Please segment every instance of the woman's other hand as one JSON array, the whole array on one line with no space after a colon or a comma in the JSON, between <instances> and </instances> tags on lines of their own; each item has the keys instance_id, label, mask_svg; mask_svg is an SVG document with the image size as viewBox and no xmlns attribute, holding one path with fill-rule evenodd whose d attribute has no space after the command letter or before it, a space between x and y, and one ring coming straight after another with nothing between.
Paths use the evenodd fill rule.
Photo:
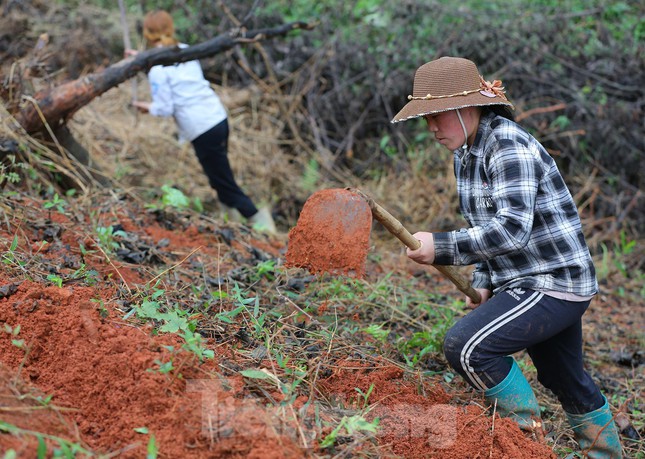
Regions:
<instances>
[{"instance_id":1,"label":"woman's other hand","mask_svg":"<svg viewBox=\"0 0 645 459\"><path fill-rule=\"evenodd\" d=\"M132 104L135 107L141 112L145 112L143 113L149 112L150 107L151 103L149 102L137 101L133 101Z\"/></svg>"},{"instance_id":2,"label":"woman's other hand","mask_svg":"<svg viewBox=\"0 0 645 459\"><path fill-rule=\"evenodd\" d=\"M470 309L474 309L478 307L485 302L492 296L492 292L490 290L486 289L476 288L475 291L476 291L480 294L481 300L479 303L476 303L469 297L466 298L466 307Z\"/></svg>"},{"instance_id":3,"label":"woman's other hand","mask_svg":"<svg viewBox=\"0 0 645 459\"><path fill-rule=\"evenodd\" d=\"M426 264L430 265L434 263L435 257L434 238L432 233L428 232L417 232L412 236L421 242L421 247L415 250L407 249L407 256L416 262L422 264Z\"/></svg>"}]
</instances>

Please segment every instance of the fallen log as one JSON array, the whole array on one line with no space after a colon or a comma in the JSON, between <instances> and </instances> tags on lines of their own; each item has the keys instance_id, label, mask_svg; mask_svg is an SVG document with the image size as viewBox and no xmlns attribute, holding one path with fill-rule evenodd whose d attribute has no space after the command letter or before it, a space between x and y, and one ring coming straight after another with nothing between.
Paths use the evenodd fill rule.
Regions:
<instances>
[{"instance_id":1,"label":"fallen log","mask_svg":"<svg viewBox=\"0 0 645 459\"><path fill-rule=\"evenodd\" d=\"M237 45L257 42L286 34L294 30L310 30L314 28L313 24L302 22L293 22L274 27L248 31L236 30L183 49L176 47L156 48L140 52L136 56L124 59L99 72L90 74L58 86L41 91L26 100L15 118L26 131L31 134L47 130L47 126L55 131L69 119L77 111L98 96L126 81L141 72L146 72L155 65L168 65L212 56L230 49Z\"/></svg>"}]
</instances>

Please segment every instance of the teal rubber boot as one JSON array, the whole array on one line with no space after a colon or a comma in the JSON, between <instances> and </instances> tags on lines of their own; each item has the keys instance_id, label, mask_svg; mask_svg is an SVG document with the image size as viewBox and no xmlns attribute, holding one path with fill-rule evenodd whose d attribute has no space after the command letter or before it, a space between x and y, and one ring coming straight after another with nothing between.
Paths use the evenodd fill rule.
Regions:
<instances>
[{"instance_id":1,"label":"teal rubber boot","mask_svg":"<svg viewBox=\"0 0 645 459\"><path fill-rule=\"evenodd\" d=\"M591 459L622 459L622 451L618 431L608 403L604 395L605 403L601 408L586 414L573 414L565 413L568 420L574 432L574 435L579 444L583 454L583 457Z\"/></svg>"},{"instance_id":2,"label":"teal rubber boot","mask_svg":"<svg viewBox=\"0 0 645 459\"><path fill-rule=\"evenodd\" d=\"M493 406L496 406L496 411L503 417L508 417L516 421L521 429L534 432L538 429L541 433L542 427L539 405L532 389L530 385L522 373L518 365L512 357L506 357L511 363L511 368L508 374L504 380L493 388L487 389L484 393L486 401Z\"/></svg>"}]
</instances>

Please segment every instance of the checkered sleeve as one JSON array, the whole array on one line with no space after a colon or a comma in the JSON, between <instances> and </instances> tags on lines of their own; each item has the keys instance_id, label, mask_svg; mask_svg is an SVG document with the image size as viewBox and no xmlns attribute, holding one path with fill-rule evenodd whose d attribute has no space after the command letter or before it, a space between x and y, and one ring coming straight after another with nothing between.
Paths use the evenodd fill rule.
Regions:
<instances>
[{"instance_id":1,"label":"checkered sleeve","mask_svg":"<svg viewBox=\"0 0 645 459\"><path fill-rule=\"evenodd\" d=\"M464 157L455 151L455 171L461 211L470 226L456 231L434 233L435 251L435 265L459 265L476 264L472 285L483 289L492 286L494 292L514 285L548 291L552 290L584 295L596 294L598 286L592 259L585 241L575 203L555 163L539 142L517 124L499 117L491 116L483 119L475 144Z\"/></svg>"},{"instance_id":2,"label":"checkered sleeve","mask_svg":"<svg viewBox=\"0 0 645 459\"><path fill-rule=\"evenodd\" d=\"M486 170L487 176L495 185L491 195L495 210L494 215L481 208L473 214L474 226L453 233L452 237L438 236L437 259L448 264L466 265L480 262L509 253L521 251L525 247L531 236L534 218L537 191L543 172L539 162L529 150L516 141L508 140L509 132L506 137L495 144L496 151L491 156ZM449 241L454 238L454 245Z\"/></svg>"}]
</instances>

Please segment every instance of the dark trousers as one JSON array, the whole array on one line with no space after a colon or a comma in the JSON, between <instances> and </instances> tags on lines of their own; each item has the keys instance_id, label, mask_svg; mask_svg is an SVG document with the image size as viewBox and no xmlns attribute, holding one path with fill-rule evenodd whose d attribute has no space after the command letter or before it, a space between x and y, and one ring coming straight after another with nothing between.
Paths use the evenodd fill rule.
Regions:
<instances>
[{"instance_id":1,"label":"dark trousers","mask_svg":"<svg viewBox=\"0 0 645 459\"><path fill-rule=\"evenodd\" d=\"M198 159L209 180L210 185L217 193L219 200L228 207L235 208L246 218L253 216L258 210L252 201L240 188L234 178L227 154L229 130L227 119L191 141Z\"/></svg>"},{"instance_id":2,"label":"dark trousers","mask_svg":"<svg viewBox=\"0 0 645 459\"><path fill-rule=\"evenodd\" d=\"M504 380L510 369L509 363L504 357L526 349L537 370L538 381L555 394L566 412L574 414L587 413L601 407L604 403L601 393L583 366L582 341L582 316L591 302L574 302L557 299L532 290L516 288L500 292L458 321L447 333L444 343L444 352L451 366L474 387L482 391L495 386Z\"/></svg>"}]
</instances>

